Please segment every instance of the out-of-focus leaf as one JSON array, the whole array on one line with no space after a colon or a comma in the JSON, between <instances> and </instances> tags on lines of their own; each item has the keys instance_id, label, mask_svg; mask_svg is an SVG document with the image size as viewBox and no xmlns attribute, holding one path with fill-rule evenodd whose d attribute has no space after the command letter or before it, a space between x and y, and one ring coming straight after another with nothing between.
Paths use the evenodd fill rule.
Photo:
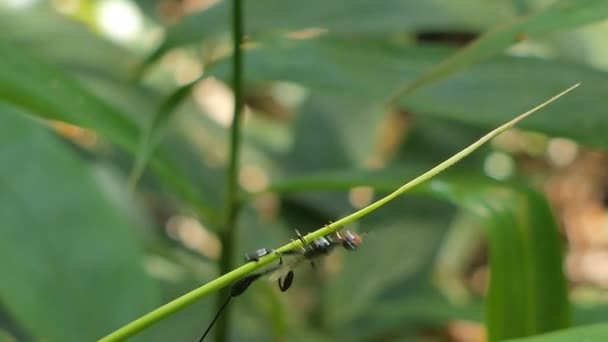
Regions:
<instances>
[{"instance_id":1,"label":"out-of-focus leaf","mask_svg":"<svg viewBox=\"0 0 608 342\"><path fill-rule=\"evenodd\" d=\"M458 152L483 135L487 131L455 120L418 115L412 118L408 123L407 132L405 138L402 142L391 164L407 164L414 161L417 163L427 165L426 169L429 169L436 165L439 161L447 159ZM485 157L482 151L488 148L487 145L480 147L479 151L458 163L459 166L474 164L481 165L480 161Z\"/></svg>"},{"instance_id":2,"label":"out-of-focus leaf","mask_svg":"<svg viewBox=\"0 0 608 342\"><path fill-rule=\"evenodd\" d=\"M573 318L573 323L575 326L596 324L605 322L606 318L608 315L608 305L599 301L596 303L591 304L587 303L581 303L574 299L573 302L574 309Z\"/></svg>"},{"instance_id":3,"label":"out-of-focus leaf","mask_svg":"<svg viewBox=\"0 0 608 342\"><path fill-rule=\"evenodd\" d=\"M0 53L3 57L3 63L0 63L0 99L19 107L23 108L36 115L44 118L63 121L94 130L98 132L133 154L137 149L140 129L127 115L93 94L76 81L67 75L60 69L35 58L28 53L7 42L0 40ZM209 218L214 218L212 207L202 199L200 194L181 173L163 152L160 150L152 165L156 173L183 198L196 207Z\"/></svg>"},{"instance_id":4,"label":"out-of-focus leaf","mask_svg":"<svg viewBox=\"0 0 608 342\"><path fill-rule=\"evenodd\" d=\"M306 103L296 119L294 123L294 143L289 154L286 155L283 164L285 170L294 173L305 173L309 171L323 169L346 168L353 164L353 160L346 149L347 144L344 140L347 138L345 134L339 134L342 130L339 115L332 115L332 112L326 109L327 105L331 106L332 102L326 103L312 100ZM339 107L339 104L335 103L335 107ZM316 151L314 154L309 151Z\"/></svg>"},{"instance_id":5,"label":"out-of-focus leaf","mask_svg":"<svg viewBox=\"0 0 608 342\"><path fill-rule=\"evenodd\" d=\"M519 40L541 35L560 30L565 30L593 23L608 17L608 2L601 0L559 0L536 13L521 18L515 19L511 22L489 31L468 46L460 50L405 86L402 90L398 91L397 96L404 96L424 85L445 77L457 71L479 62L502 51Z\"/></svg>"},{"instance_id":6,"label":"out-of-focus leaf","mask_svg":"<svg viewBox=\"0 0 608 342\"><path fill-rule=\"evenodd\" d=\"M179 88L168 97L159 107L154 113L148 127L144 133L140 142L139 150L137 154L134 166L131 172L129 182L131 187L135 187L157 145L160 141L164 132L165 132L172 116L175 115L177 108L189 94L195 83Z\"/></svg>"},{"instance_id":7,"label":"out-of-focus leaf","mask_svg":"<svg viewBox=\"0 0 608 342\"><path fill-rule=\"evenodd\" d=\"M483 308L480 302L475 302L458 305L451 303L440 293L428 283L420 282L410 286L400 283L403 294L399 297L394 296L377 299L375 303L369 306L357 320L343 326L341 330L347 336L353 338L365 336L367 340L378 340L389 331L393 331L401 340L418 340L421 333L426 328L438 327L450 321L458 320L481 321Z\"/></svg>"},{"instance_id":8,"label":"out-of-focus leaf","mask_svg":"<svg viewBox=\"0 0 608 342\"><path fill-rule=\"evenodd\" d=\"M0 67L0 98L7 102L48 119L60 120L98 131L123 147L132 146L138 135L138 130L134 123L129 120L126 115L120 112L85 89L77 82L52 65L42 62L16 46L0 39L0 53L2 60Z\"/></svg>"},{"instance_id":9,"label":"out-of-focus leaf","mask_svg":"<svg viewBox=\"0 0 608 342\"><path fill-rule=\"evenodd\" d=\"M337 95L355 98L358 102L367 101L383 102L391 92L408 80L413 80L425 68L431 66L453 51L452 49L429 47L424 48L392 46L383 42L339 39L332 37L319 37L305 40L281 38L277 36L259 41L251 48L246 51L245 62L245 77L249 84L256 84L273 81L292 81L323 94L326 98L330 95ZM210 66L209 74L228 80L230 68L228 60L223 60Z\"/></svg>"},{"instance_id":10,"label":"out-of-focus leaf","mask_svg":"<svg viewBox=\"0 0 608 342\"><path fill-rule=\"evenodd\" d=\"M151 109L160 98L158 94L128 80L128 68L131 61L136 58L134 54L90 31L85 25L57 12L48 6L40 5L27 10L9 10L0 8L0 36L21 50L48 64L59 68L66 74L76 79L88 90L137 123L145 122L151 114ZM136 93L140 98L134 98Z\"/></svg>"},{"instance_id":11,"label":"out-of-focus leaf","mask_svg":"<svg viewBox=\"0 0 608 342\"><path fill-rule=\"evenodd\" d=\"M532 337L509 340L511 342L600 342L605 341L608 336L608 324L598 324L596 325L590 325L567 329L555 332Z\"/></svg>"},{"instance_id":12,"label":"out-of-focus leaf","mask_svg":"<svg viewBox=\"0 0 608 342\"><path fill-rule=\"evenodd\" d=\"M201 174L209 178L216 177L208 175L208 170L200 162L196 166L196 173L192 173L195 177L186 176L189 167L179 163L175 159L187 151L190 147L181 145L174 148L162 148L154 154L145 147L149 145L140 140L152 141L151 133L140 138L144 125L156 111L162 114L156 116L154 126L163 126L165 119L162 113L167 113L167 103L162 105L160 94L139 84L135 84L128 80L129 65L134 56L118 46L107 41L90 31L83 25L57 13L46 6L39 6L27 11L0 11L0 28L4 28L2 35L12 44L24 51L16 51L17 57L21 58L21 54L28 54L48 62L46 67L55 69L56 74L61 73L63 77L55 79L59 84L67 79L72 83L77 80L79 89L70 88L70 93L75 95L85 91L95 97L97 102L112 110L104 113L92 106L92 111L85 110L91 103L86 106L78 107L77 114L64 117L54 117L54 113L49 113L48 117L83 126L82 118L91 116L94 121L89 127L123 147L128 151L138 156L139 172L143 171L141 160L144 154L148 158L152 158L152 169L172 191L203 212L210 213L214 196L208 188L208 184L200 185ZM116 116L126 118L121 120L123 124L129 127L129 135L125 135L126 145L97 124L106 121L111 122ZM52 98L63 98L65 93L53 93L52 89L43 89ZM203 202L198 192L201 188L208 201ZM60 111L64 113L73 113L70 109L61 107ZM172 102L179 104L183 96L174 101L168 100L170 108ZM180 91L184 96L188 94L187 90ZM39 79L34 83L38 84L44 81ZM45 113L33 113L41 116Z\"/></svg>"},{"instance_id":13,"label":"out-of-focus leaf","mask_svg":"<svg viewBox=\"0 0 608 342\"><path fill-rule=\"evenodd\" d=\"M510 4L475 0L467 0L456 3L443 0L431 0L422 2L414 0L391 0L379 2L370 2L366 0L350 0L346 3L341 1L330 2L318 0L304 2L293 0L258 0L244 2L245 25L247 34L274 31L285 32L312 29L326 30L333 34L383 34L413 30L444 30L448 29L477 30L487 27L512 16L514 11ZM164 42L148 59L147 63L153 62L171 48L196 42L201 39L211 37L228 30L230 7L230 1L222 1L205 11L187 17L170 29Z\"/></svg>"},{"instance_id":14,"label":"out-of-focus leaf","mask_svg":"<svg viewBox=\"0 0 608 342\"><path fill-rule=\"evenodd\" d=\"M568 137L585 144L603 148L608 147L608 142L602 136L608 126L608 120L597 103L604 103L602 90L608 82L608 74L588 67L565 62L547 61L531 58L496 58L434 85L419 90L413 95L403 100L401 104L418 114L457 121L477 127L492 127L510 119L512 113L516 113L532 106L561 88L580 82L581 86L576 92L559 100L558 105L543 110L518 125L523 129L528 129L552 135Z\"/></svg>"},{"instance_id":15,"label":"out-of-focus leaf","mask_svg":"<svg viewBox=\"0 0 608 342\"><path fill-rule=\"evenodd\" d=\"M0 108L0 189L0 215L2 219L0 226L0 257L3 261L0 295L9 313L37 339L53 341L89 341L151 309L159 303L157 287L143 272L141 251L125 217L118 215L117 211L104 195L92 175L92 169L83 163L36 121L19 114L4 105Z\"/></svg>"},{"instance_id":16,"label":"out-of-focus leaf","mask_svg":"<svg viewBox=\"0 0 608 342\"><path fill-rule=\"evenodd\" d=\"M325 169L340 169L355 165L360 167L365 164L374 148L379 129L378 127L384 117L384 111L366 101L360 102L353 97L324 96L318 93L313 93L301 108L294 124L294 144L284 162L284 169L292 174ZM309 151L315 151L314 155Z\"/></svg>"},{"instance_id":17,"label":"out-of-focus leaf","mask_svg":"<svg viewBox=\"0 0 608 342\"><path fill-rule=\"evenodd\" d=\"M570 305L568 301L567 284L562 268L562 254L559 230L546 199L534 191L519 187L496 184L486 184L468 181L452 181L432 180L427 187L431 193L447 199L476 215L485 223L490 245L490 284L486 302L486 323L489 341L497 341L511 338L528 336L567 327L570 323Z\"/></svg>"},{"instance_id":18,"label":"out-of-focus leaf","mask_svg":"<svg viewBox=\"0 0 608 342\"><path fill-rule=\"evenodd\" d=\"M129 68L134 62L136 57L117 45L105 40L88 29L85 25L58 13L49 6L42 5L26 10L11 10L0 7L0 36L24 49L35 52L37 56L67 69L85 70L91 72L95 71L126 78Z\"/></svg>"},{"instance_id":19,"label":"out-of-focus leaf","mask_svg":"<svg viewBox=\"0 0 608 342\"><path fill-rule=\"evenodd\" d=\"M159 19L158 16L161 9L162 11L162 6L161 4L162 0L161 1L157 0L134 0L133 2L137 5L140 10L148 17L152 19Z\"/></svg>"},{"instance_id":20,"label":"out-of-focus leaf","mask_svg":"<svg viewBox=\"0 0 608 342\"><path fill-rule=\"evenodd\" d=\"M605 96L603 90L608 82L608 73L573 63L518 57L496 57L488 61L439 83L424 88L400 101L400 106L415 114L445 118L480 127L494 127L508 120L512 113L520 112L550 96L558 90L579 82L583 85L574 93L559 101L559 106L550 107L551 115L536 115L522 123L521 127L550 134L568 137L585 144L600 147L608 147L604 134L608 127L608 120L601 107L595 104L603 102ZM391 93L403 83L413 79L425 68L440 60L452 50L426 47L390 47L372 43L321 38L304 41L297 41L284 39L264 41L255 49L250 50L245 58L248 83L261 83L281 80L295 82L325 94L326 98L336 97L342 99L356 96L356 103L367 103L371 107L381 105ZM227 64L222 62L210 68L210 73L225 79L228 74Z\"/></svg>"},{"instance_id":21,"label":"out-of-focus leaf","mask_svg":"<svg viewBox=\"0 0 608 342\"><path fill-rule=\"evenodd\" d=\"M292 175L305 174L312 172L331 169L345 169L350 167L364 165L368 156L375 145L374 141L377 131L376 126L382 118L381 111L370 108L365 104L358 103L356 99L346 98L327 98L315 92L303 105L294 123L293 134L294 140L290 150L282 159L280 164L282 172ZM296 194L285 199L285 205L288 209L292 203L323 214L321 222L317 216L317 225L337 218L352 210L347 197L344 193L310 192Z\"/></svg>"},{"instance_id":22,"label":"out-of-focus leaf","mask_svg":"<svg viewBox=\"0 0 608 342\"><path fill-rule=\"evenodd\" d=\"M430 276L432 264L454 209L447 204L422 198L400 198L384 208L383 214L367 217L358 222L358 231L364 234L364 244L354 253L335 251L343 254L344 264L339 273L327 279L328 294L325 303L319 304L325 306L326 324L337 331L344 331L342 340L351 340L359 333L364 334L362 330L351 326L353 322L372 320L369 325L382 326L388 330L392 329L368 315L368 310L374 311L379 301L387 297L403 299L424 287L429 287L427 280ZM371 332L364 332L367 337ZM415 311L421 308L411 308Z\"/></svg>"}]
</instances>

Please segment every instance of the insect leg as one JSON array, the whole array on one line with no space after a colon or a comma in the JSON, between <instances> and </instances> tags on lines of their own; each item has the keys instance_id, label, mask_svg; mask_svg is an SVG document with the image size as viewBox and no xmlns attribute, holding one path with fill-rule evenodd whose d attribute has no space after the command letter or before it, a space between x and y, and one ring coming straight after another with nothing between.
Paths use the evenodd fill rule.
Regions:
<instances>
[{"instance_id":1,"label":"insect leg","mask_svg":"<svg viewBox=\"0 0 608 342\"><path fill-rule=\"evenodd\" d=\"M252 283L264 274L265 273L256 273L247 276L236 281L231 287L230 293L230 297L235 297L240 295L245 292Z\"/></svg>"},{"instance_id":2,"label":"insect leg","mask_svg":"<svg viewBox=\"0 0 608 342\"><path fill-rule=\"evenodd\" d=\"M219 317L232 298L240 295L245 292L252 283L256 280L262 276L266 274L266 272L257 273L251 274L240 279L233 283L231 287L229 296L224 303L220 308L208 327L199 340L199 342L202 342L208 334Z\"/></svg>"},{"instance_id":3,"label":"insect leg","mask_svg":"<svg viewBox=\"0 0 608 342\"><path fill-rule=\"evenodd\" d=\"M215 323L220 316L221 313L228 304L233 297L232 295L228 297L215 316L211 322L208 327L199 340L199 342L203 342L203 341L208 334Z\"/></svg>"},{"instance_id":4,"label":"insect leg","mask_svg":"<svg viewBox=\"0 0 608 342\"><path fill-rule=\"evenodd\" d=\"M280 278L278 279L278 283L279 289L283 292L287 291L290 288L293 281L294 275L293 271L290 270L285 277L285 278L282 282Z\"/></svg>"},{"instance_id":5,"label":"insect leg","mask_svg":"<svg viewBox=\"0 0 608 342\"><path fill-rule=\"evenodd\" d=\"M296 229L295 228L296 235L298 239L302 242L303 248L305 248L308 244L305 239L304 239L302 234Z\"/></svg>"}]
</instances>

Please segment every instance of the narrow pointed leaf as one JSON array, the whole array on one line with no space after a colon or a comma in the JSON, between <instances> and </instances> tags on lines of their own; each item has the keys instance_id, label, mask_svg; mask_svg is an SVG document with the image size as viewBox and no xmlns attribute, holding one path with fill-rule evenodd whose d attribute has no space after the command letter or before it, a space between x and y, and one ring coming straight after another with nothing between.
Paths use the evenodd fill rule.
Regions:
<instances>
[{"instance_id":1,"label":"narrow pointed leaf","mask_svg":"<svg viewBox=\"0 0 608 342\"><path fill-rule=\"evenodd\" d=\"M559 230L546 199L534 191L520 187L495 185L482 185L466 181L444 182L435 179L427 186L430 192L450 200L479 217L485 223L490 246L490 280L486 302L486 323L489 341L499 341L510 338L528 336L568 327L570 323L570 305L568 301L567 283L563 270L562 248Z\"/></svg>"},{"instance_id":2,"label":"narrow pointed leaf","mask_svg":"<svg viewBox=\"0 0 608 342\"><path fill-rule=\"evenodd\" d=\"M445 77L494 55L502 52L508 47L523 39L546 34L551 32L565 30L593 23L608 18L608 2L601 0L559 0L536 13L516 19L492 29L464 48L458 51L408 84L404 88L397 91L393 97L394 101L399 97L404 96L424 85Z\"/></svg>"}]
</instances>

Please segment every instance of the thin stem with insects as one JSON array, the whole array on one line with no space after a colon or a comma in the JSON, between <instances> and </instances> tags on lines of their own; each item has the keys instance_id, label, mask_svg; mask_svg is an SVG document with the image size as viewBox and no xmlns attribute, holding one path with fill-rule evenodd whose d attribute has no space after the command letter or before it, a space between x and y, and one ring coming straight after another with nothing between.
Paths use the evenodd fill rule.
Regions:
<instances>
[{"instance_id":1,"label":"thin stem with insects","mask_svg":"<svg viewBox=\"0 0 608 342\"><path fill-rule=\"evenodd\" d=\"M226 287L238 280L262 267L278 260L280 253L303 247L303 242L298 239L277 249L277 253L272 253L261 258L255 262L250 262L219 277L141 317L117 330L100 340L101 342L120 341L134 335L140 331L160 320L192 304L197 300L213 292ZM309 243L316 239L336 231L345 225L353 222L368 214L420 184L429 180L436 175L450 167L470 154L482 145L503 132L509 129L528 116L546 106L580 85L576 84L493 130L463 150L379 200L360 210L303 237L304 241Z\"/></svg>"}]
</instances>

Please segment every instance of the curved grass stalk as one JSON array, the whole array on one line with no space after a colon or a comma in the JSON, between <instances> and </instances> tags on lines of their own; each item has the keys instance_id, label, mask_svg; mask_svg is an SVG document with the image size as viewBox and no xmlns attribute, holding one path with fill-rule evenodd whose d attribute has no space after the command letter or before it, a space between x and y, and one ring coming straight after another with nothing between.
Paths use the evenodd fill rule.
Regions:
<instances>
[{"instance_id":1,"label":"curved grass stalk","mask_svg":"<svg viewBox=\"0 0 608 342\"><path fill-rule=\"evenodd\" d=\"M372 212L420 184L430 179L469 155L478 148L501 133L513 127L519 122L537 111L548 105L580 85L580 82L570 87L533 108L519 115L510 121L494 129L464 149L428 171L405 184L393 192L366 207L303 237L306 242L310 242L316 239L334 232L346 225L355 221ZM279 255L274 253L263 257L257 262L251 262L229 272L139 318L101 339L102 342L121 341L135 334L158 321L188 306L204 296L228 286L235 281L260 268L277 260ZM279 253L302 247L302 241L296 240L277 249Z\"/></svg>"}]
</instances>

